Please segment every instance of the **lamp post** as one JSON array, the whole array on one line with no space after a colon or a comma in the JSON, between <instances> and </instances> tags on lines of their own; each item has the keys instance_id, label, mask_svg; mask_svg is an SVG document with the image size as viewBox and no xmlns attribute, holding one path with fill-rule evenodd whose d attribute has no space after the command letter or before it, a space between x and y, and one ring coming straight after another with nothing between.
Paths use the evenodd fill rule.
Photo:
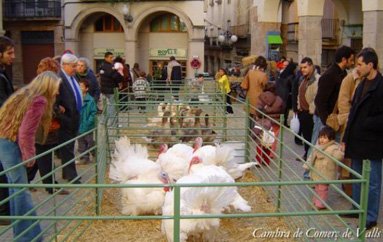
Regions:
<instances>
[{"instance_id":1,"label":"lamp post","mask_svg":"<svg viewBox=\"0 0 383 242\"><path fill-rule=\"evenodd\" d=\"M237 42L238 38L237 36L232 34L228 31L225 31L225 32L219 35L218 37L218 41L222 44L226 44L230 45L236 42Z\"/></svg>"},{"instance_id":2,"label":"lamp post","mask_svg":"<svg viewBox=\"0 0 383 242\"><path fill-rule=\"evenodd\" d=\"M130 23L133 21L133 18L131 14L130 13L130 9L128 5L126 4L124 4L122 10L122 12L124 16L124 20Z\"/></svg>"}]
</instances>

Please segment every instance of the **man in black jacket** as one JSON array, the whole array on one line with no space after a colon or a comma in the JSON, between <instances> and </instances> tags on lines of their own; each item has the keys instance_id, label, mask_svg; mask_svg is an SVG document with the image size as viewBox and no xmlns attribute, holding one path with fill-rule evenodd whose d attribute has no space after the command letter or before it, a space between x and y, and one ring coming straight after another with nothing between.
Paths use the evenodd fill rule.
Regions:
<instances>
[{"instance_id":1,"label":"man in black jacket","mask_svg":"<svg viewBox=\"0 0 383 242\"><path fill-rule=\"evenodd\" d=\"M114 57L112 52L106 52L104 56L104 61L99 70L100 75L101 93L107 98L108 106L107 108L108 112L108 126L116 124L117 116L114 97L114 89L119 87L119 83L123 82L123 76L118 73L114 68L113 63L113 59Z\"/></svg>"},{"instance_id":2,"label":"man in black jacket","mask_svg":"<svg viewBox=\"0 0 383 242\"><path fill-rule=\"evenodd\" d=\"M0 108L7 99L14 91L11 79L6 74L5 70L7 66L11 66L15 57L15 52L14 48L15 44L14 41L9 38L4 36L0 36ZM5 216L10 215L10 211L9 202L0 205L0 215ZM8 197L8 188L0 188L0 202ZM0 175L0 183L6 184L7 180L6 175ZM7 225L11 223L7 220L0 220L0 225ZM4 169L0 163L0 173Z\"/></svg>"},{"instance_id":3,"label":"man in black jacket","mask_svg":"<svg viewBox=\"0 0 383 242\"><path fill-rule=\"evenodd\" d=\"M365 48L357 55L357 71L362 80L355 92L343 141L345 144L345 157L352 159L352 163L351 168L362 175L363 160L370 160L371 168L368 196L366 230L376 226L379 214L380 198L382 178L383 140L383 76L377 71L378 63L378 58L374 49L370 48ZM352 183L352 197L355 202L360 203L360 183ZM357 217L357 214L345 215L351 217Z\"/></svg>"},{"instance_id":4,"label":"man in black jacket","mask_svg":"<svg viewBox=\"0 0 383 242\"><path fill-rule=\"evenodd\" d=\"M319 132L326 124L327 117L332 113L337 101L339 93L340 88L342 81L347 74L346 70L354 66L355 53L350 47L346 46L341 46L336 50L335 57L335 62L321 76L318 82L318 87L317 94L315 98L315 105L316 107L313 119L314 121L314 125L311 143L315 146Z\"/></svg>"}]
</instances>

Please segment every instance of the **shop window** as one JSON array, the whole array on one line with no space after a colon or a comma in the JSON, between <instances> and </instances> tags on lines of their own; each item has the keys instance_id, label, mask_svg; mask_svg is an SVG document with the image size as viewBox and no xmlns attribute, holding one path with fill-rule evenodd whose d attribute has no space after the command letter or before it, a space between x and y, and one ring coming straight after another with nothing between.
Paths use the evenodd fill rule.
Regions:
<instances>
[{"instance_id":1,"label":"shop window","mask_svg":"<svg viewBox=\"0 0 383 242\"><path fill-rule=\"evenodd\" d=\"M123 32L123 29L120 23L116 18L111 15L103 15L96 21L94 25L96 33L97 32Z\"/></svg>"},{"instance_id":2,"label":"shop window","mask_svg":"<svg viewBox=\"0 0 383 242\"><path fill-rule=\"evenodd\" d=\"M180 20L178 16L171 14L165 14L157 17L152 20L150 24L150 31L153 32L186 32L186 24Z\"/></svg>"}]
</instances>

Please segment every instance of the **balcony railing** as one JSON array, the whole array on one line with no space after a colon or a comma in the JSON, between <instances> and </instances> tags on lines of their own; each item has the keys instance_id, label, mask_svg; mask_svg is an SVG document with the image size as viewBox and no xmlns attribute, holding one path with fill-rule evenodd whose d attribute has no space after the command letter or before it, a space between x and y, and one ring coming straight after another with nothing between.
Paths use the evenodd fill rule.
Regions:
<instances>
[{"instance_id":1,"label":"balcony railing","mask_svg":"<svg viewBox=\"0 0 383 242\"><path fill-rule=\"evenodd\" d=\"M339 24L339 20L337 19L322 19L321 23L322 31L322 39L332 40L336 40L338 39L337 32L338 34ZM298 29L299 23L288 23L287 32L287 36L288 42L297 42L298 40Z\"/></svg>"},{"instance_id":2,"label":"balcony railing","mask_svg":"<svg viewBox=\"0 0 383 242\"><path fill-rule=\"evenodd\" d=\"M61 18L61 0L43 0L29 1L27 2L23 0L4 0L4 17L7 18Z\"/></svg>"},{"instance_id":3,"label":"balcony railing","mask_svg":"<svg viewBox=\"0 0 383 242\"><path fill-rule=\"evenodd\" d=\"M241 24L243 25L230 26L230 32L233 34L237 35L239 37L247 37L249 33L249 24Z\"/></svg>"},{"instance_id":4,"label":"balcony railing","mask_svg":"<svg viewBox=\"0 0 383 242\"><path fill-rule=\"evenodd\" d=\"M322 27L322 39L326 39L335 40L339 37L337 35L339 27L339 20L337 19L322 19L321 23Z\"/></svg>"}]
</instances>

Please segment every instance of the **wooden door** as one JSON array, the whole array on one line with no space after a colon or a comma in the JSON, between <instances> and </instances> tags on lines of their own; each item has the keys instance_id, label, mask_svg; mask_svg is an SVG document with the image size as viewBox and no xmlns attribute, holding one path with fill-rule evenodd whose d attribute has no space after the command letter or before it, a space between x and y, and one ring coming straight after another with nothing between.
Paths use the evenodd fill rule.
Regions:
<instances>
[{"instance_id":1,"label":"wooden door","mask_svg":"<svg viewBox=\"0 0 383 242\"><path fill-rule=\"evenodd\" d=\"M40 60L46 57L53 57L54 55L54 44L24 44L26 45L22 45L22 49L23 71L23 80L25 84L28 84L36 75L37 65L39 64Z\"/></svg>"}]
</instances>

